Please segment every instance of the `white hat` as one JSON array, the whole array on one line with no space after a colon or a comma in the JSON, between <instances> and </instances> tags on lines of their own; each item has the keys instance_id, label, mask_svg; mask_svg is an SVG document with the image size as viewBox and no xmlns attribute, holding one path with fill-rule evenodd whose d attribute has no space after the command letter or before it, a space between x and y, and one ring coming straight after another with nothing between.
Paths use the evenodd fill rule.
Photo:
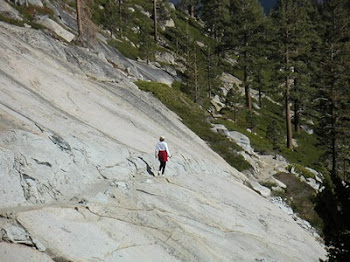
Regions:
<instances>
[{"instance_id":1,"label":"white hat","mask_svg":"<svg viewBox=\"0 0 350 262\"><path fill-rule=\"evenodd\" d=\"M165 138L164 136L160 136L160 140L162 141L166 139Z\"/></svg>"}]
</instances>

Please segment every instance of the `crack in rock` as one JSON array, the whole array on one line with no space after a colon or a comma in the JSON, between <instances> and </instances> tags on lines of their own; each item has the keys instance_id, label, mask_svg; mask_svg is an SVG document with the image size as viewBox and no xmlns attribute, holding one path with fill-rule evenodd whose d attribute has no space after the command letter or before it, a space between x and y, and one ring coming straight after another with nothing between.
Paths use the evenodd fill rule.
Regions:
<instances>
[{"instance_id":1,"label":"crack in rock","mask_svg":"<svg viewBox=\"0 0 350 262\"><path fill-rule=\"evenodd\" d=\"M62 137L57 134L51 134L53 135L49 136L49 139L55 144L63 151L67 151L71 152L71 147L68 142L65 141Z\"/></svg>"},{"instance_id":2,"label":"crack in rock","mask_svg":"<svg viewBox=\"0 0 350 262\"><path fill-rule=\"evenodd\" d=\"M36 163L40 165L44 165L50 167L52 167L52 164L48 162L44 161L40 161L34 158L33 159Z\"/></svg>"}]
</instances>

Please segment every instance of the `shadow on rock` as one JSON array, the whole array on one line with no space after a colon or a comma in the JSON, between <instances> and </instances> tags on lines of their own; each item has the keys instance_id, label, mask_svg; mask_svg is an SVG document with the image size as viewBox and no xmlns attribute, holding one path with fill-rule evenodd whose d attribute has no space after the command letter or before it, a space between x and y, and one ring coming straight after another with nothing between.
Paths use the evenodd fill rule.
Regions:
<instances>
[{"instance_id":1,"label":"shadow on rock","mask_svg":"<svg viewBox=\"0 0 350 262\"><path fill-rule=\"evenodd\" d=\"M141 157L137 157L140 159L146 164L146 169L148 173L149 174L153 176L155 176L155 175L152 170L150 165Z\"/></svg>"}]
</instances>

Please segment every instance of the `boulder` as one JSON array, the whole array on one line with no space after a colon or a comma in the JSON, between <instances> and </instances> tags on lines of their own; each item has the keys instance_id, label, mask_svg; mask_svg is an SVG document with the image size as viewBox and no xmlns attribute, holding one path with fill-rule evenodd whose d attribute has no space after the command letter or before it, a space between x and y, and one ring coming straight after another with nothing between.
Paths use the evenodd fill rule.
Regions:
<instances>
[{"instance_id":1,"label":"boulder","mask_svg":"<svg viewBox=\"0 0 350 262\"><path fill-rule=\"evenodd\" d=\"M170 28L175 28L175 23L173 19L171 18L167 20L166 20L164 24L165 27Z\"/></svg>"},{"instance_id":2,"label":"boulder","mask_svg":"<svg viewBox=\"0 0 350 262\"><path fill-rule=\"evenodd\" d=\"M23 245L19 245L1 242L0 243L0 261L3 262L40 262L55 262L48 255L41 252L33 248Z\"/></svg>"},{"instance_id":3,"label":"boulder","mask_svg":"<svg viewBox=\"0 0 350 262\"><path fill-rule=\"evenodd\" d=\"M44 6L41 0L27 0L29 4L40 7L44 7Z\"/></svg>"},{"instance_id":4,"label":"boulder","mask_svg":"<svg viewBox=\"0 0 350 262\"><path fill-rule=\"evenodd\" d=\"M228 73L223 72L220 78L223 83L224 86L223 87L227 90L231 89L233 86L234 85L240 86L242 82L241 80L240 80L236 77Z\"/></svg>"},{"instance_id":5,"label":"boulder","mask_svg":"<svg viewBox=\"0 0 350 262\"><path fill-rule=\"evenodd\" d=\"M224 109L225 105L224 103L220 101L220 97L217 95L216 95L211 99L211 103L215 108L218 113L223 107Z\"/></svg>"},{"instance_id":6,"label":"boulder","mask_svg":"<svg viewBox=\"0 0 350 262\"><path fill-rule=\"evenodd\" d=\"M165 52L156 52L155 57L156 61L165 63L173 65L175 64L175 58L171 53Z\"/></svg>"},{"instance_id":7,"label":"boulder","mask_svg":"<svg viewBox=\"0 0 350 262\"><path fill-rule=\"evenodd\" d=\"M41 0L10 0L13 2L18 5L22 5L21 6L30 4L36 6L42 7L44 6Z\"/></svg>"},{"instance_id":8,"label":"boulder","mask_svg":"<svg viewBox=\"0 0 350 262\"><path fill-rule=\"evenodd\" d=\"M250 140L248 137L243 134L236 131L229 131L229 135L238 145L244 149L244 151L248 152L250 154L255 154L253 148L251 147Z\"/></svg>"},{"instance_id":9,"label":"boulder","mask_svg":"<svg viewBox=\"0 0 350 262\"><path fill-rule=\"evenodd\" d=\"M1 14L10 18L15 19L21 21L23 20L23 19L22 15L18 11L5 1L0 1L0 12Z\"/></svg>"},{"instance_id":10,"label":"boulder","mask_svg":"<svg viewBox=\"0 0 350 262\"><path fill-rule=\"evenodd\" d=\"M60 25L51 19L47 16L38 16L36 20L37 23L42 25L46 27L54 32L59 36L65 40L65 41L70 42L75 38L75 35L65 29Z\"/></svg>"},{"instance_id":11,"label":"boulder","mask_svg":"<svg viewBox=\"0 0 350 262\"><path fill-rule=\"evenodd\" d=\"M220 133L228 137L230 136L230 133L224 125L220 124L211 124L212 126L211 130L215 132Z\"/></svg>"},{"instance_id":12,"label":"boulder","mask_svg":"<svg viewBox=\"0 0 350 262\"><path fill-rule=\"evenodd\" d=\"M268 188L259 184L258 182L254 181L249 181L249 183L253 190L257 192L264 197L267 198L271 196L271 190Z\"/></svg>"},{"instance_id":13,"label":"boulder","mask_svg":"<svg viewBox=\"0 0 350 262\"><path fill-rule=\"evenodd\" d=\"M2 240L3 240L10 243L16 243L25 244L30 246L33 245L32 241L28 233L22 228L18 226L12 225L6 225L6 226L2 228L3 233L2 234Z\"/></svg>"},{"instance_id":14,"label":"boulder","mask_svg":"<svg viewBox=\"0 0 350 262\"><path fill-rule=\"evenodd\" d=\"M169 2L168 4L170 9L174 11L176 10L176 8L174 4L175 3Z\"/></svg>"}]
</instances>

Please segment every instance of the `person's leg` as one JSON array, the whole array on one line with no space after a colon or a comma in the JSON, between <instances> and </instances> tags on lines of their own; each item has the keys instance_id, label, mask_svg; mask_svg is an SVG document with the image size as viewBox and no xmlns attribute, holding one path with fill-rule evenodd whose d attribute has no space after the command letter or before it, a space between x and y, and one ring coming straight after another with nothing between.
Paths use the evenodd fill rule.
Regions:
<instances>
[{"instance_id":1,"label":"person's leg","mask_svg":"<svg viewBox=\"0 0 350 262\"><path fill-rule=\"evenodd\" d=\"M162 173L163 175L165 170L166 164L166 162L161 163L163 164Z\"/></svg>"},{"instance_id":2,"label":"person's leg","mask_svg":"<svg viewBox=\"0 0 350 262\"><path fill-rule=\"evenodd\" d=\"M163 163L164 162L160 161L159 171L158 172L158 176L160 176L163 165Z\"/></svg>"}]
</instances>

